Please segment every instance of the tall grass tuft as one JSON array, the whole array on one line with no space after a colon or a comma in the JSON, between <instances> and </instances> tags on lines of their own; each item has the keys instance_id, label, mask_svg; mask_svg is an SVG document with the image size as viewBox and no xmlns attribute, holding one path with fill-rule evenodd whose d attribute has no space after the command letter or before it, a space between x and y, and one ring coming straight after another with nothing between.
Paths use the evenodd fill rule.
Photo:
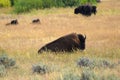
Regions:
<instances>
[{"instance_id":1,"label":"tall grass tuft","mask_svg":"<svg viewBox=\"0 0 120 80\"><path fill-rule=\"evenodd\" d=\"M18 0L15 4L15 10L13 10L17 13L26 12L28 12L33 9L40 9L38 8L42 9L43 7L43 1L41 0ZM46 5L45 3L44 5ZM48 5L49 5L49 4L48 3Z\"/></svg>"},{"instance_id":2,"label":"tall grass tuft","mask_svg":"<svg viewBox=\"0 0 120 80\"><path fill-rule=\"evenodd\" d=\"M96 5L97 1L96 3L96 0L80 0L80 3L81 5L91 3L89 4Z\"/></svg>"},{"instance_id":3,"label":"tall grass tuft","mask_svg":"<svg viewBox=\"0 0 120 80\"><path fill-rule=\"evenodd\" d=\"M14 7L15 2L19 0L9 0L12 8L13 5Z\"/></svg>"},{"instance_id":4,"label":"tall grass tuft","mask_svg":"<svg viewBox=\"0 0 120 80\"><path fill-rule=\"evenodd\" d=\"M10 4L10 0L0 0L0 7L8 7L12 4Z\"/></svg>"}]
</instances>

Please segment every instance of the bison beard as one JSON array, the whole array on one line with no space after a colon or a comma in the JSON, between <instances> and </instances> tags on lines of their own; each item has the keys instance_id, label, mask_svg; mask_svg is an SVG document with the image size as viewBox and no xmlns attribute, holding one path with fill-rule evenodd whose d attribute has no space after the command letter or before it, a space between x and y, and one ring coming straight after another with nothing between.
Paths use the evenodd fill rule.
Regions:
<instances>
[{"instance_id":1,"label":"bison beard","mask_svg":"<svg viewBox=\"0 0 120 80\"><path fill-rule=\"evenodd\" d=\"M79 50L84 50L85 48L85 43L86 35L84 38L84 36L80 34L73 33L62 37L61 37L58 39L54 41L47 44L40 49L39 48L38 53L42 53L44 51L49 51L56 52L65 51L70 52L74 50L81 49Z\"/></svg>"}]
</instances>

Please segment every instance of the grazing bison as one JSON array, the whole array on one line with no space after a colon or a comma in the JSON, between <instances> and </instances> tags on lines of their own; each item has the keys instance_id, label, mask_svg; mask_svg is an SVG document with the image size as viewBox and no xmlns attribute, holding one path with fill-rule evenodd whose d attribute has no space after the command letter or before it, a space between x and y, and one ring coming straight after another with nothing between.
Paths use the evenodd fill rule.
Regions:
<instances>
[{"instance_id":1,"label":"grazing bison","mask_svg":"<svg viewBox=\"0 0 120 80\"><path fill-rule=\"evenodd\" d=\"M74 9L74 14L78 14L79 13L83 15L90 16L91 16L92 13L96 14L97 10L96 11L96 6L92 6L88 4L86 5L82 5Z\"/></svg>"},{"instance_id":2,"label":"grazing bison","mask_svg":"<svg viewBox=\"0 0 120 80\"><path fill-rule=\"evenodd\" d=\"M70 34L69 34L65 36L61 37L58 39L54 41L47 44L40 49L39 48L38 53L40 53L44 51L48 51L49 50L53 52L58 52L63 51L70 52L74 50L81 49L79 50L84 50L85 48L85 44L86 36L84 36L81 34L72 33Z\"/></svg>"},{"instance_id":3,"label":"grazing bison","mask_svg":"<svg viewBox=\"0 0 120 80\"><path fill-rule=\"evenodd\" d=\"M40 23L40 20L39 19L35 19L31 22L34 23Z\"/></svg>"},{"instance_id":4,"label":"grazing bison","mask_svg":"<svg viewBox=\"0 0 120 80\"><path fill-rule=\"evenodd\" d=\"M13 20L9 23L5 24L8 25L17 25L18 24L18 20L16 19L14 20Z\"/></svg>"}]
</instances>

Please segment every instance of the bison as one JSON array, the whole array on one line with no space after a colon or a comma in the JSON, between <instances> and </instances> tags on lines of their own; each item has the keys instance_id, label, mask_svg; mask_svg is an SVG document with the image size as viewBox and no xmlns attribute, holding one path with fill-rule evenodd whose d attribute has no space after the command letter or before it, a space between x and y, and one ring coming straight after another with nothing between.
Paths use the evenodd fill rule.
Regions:
<instances>
[{"instance_id":1,"label":"bison","mask_svg":"<svg viewBox=\"0 0 120 80\"><path fill-rule=\"evenodd\" d=\"M82 5L74 9L74 14L78 14L79 13L83 15L90 16L91 16L92 13L96 14L97 10L96 11L96 6L93 6L88 4L86 5Z\"/></svg>"},{"instance_id":2,"label":"bison","mask_svg":"<svg viewBox=\"0 0 120 80\"><path fill-rule=\"evenodd\" d=\"M17 25L18 24L18 20L16 19L14 20L13 20L9 23L5 24L8 25Z\"/></svg>"},{"instance_id":3,"label":"bison","mask_svg":"<svg viewBox=\"0 0 120 80\"><path fill-rule=\"evenodd\" d=\"M80 50L84 50L85 49L85 45L86 35L84 36L81 34L80 34L73 33L69 34L59 38L58 39L51 42L47 44L38 50L38 53L42 53L44 51L61 52L71 52L78 49Z\"/></svg>"},{"instance_id":4,"label":"bison","mask_svg":"<svg viewBox=\"0 0 120 80\"><path fill-rule=\"evenodd\" d=\"M40 23L40 20L39 19L36 19L32 20L32 23Z\"/></svg>"}]
</instances>

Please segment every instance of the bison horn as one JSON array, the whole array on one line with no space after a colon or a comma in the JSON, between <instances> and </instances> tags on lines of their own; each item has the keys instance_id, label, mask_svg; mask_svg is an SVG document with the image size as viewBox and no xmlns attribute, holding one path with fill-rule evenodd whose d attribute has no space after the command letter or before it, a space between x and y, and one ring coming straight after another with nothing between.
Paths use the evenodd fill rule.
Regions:
<instances>
[{"instance_id":1,"label":"bison horn","mask_svg":"<svg viewBox=\"0 0 120 80\"><path fill-rule=\"evenodd\" d=\"M86 39L86 35L84 35L85 40Z\"/></svg>"}]
</instances>

